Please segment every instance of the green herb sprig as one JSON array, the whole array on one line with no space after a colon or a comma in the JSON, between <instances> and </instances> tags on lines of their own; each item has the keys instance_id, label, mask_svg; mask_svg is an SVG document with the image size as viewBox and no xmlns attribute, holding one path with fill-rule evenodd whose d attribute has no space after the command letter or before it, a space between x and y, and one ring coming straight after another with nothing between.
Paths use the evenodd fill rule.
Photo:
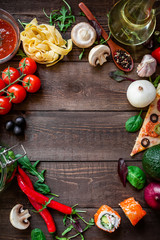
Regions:
<instances>
[{"instance_id":1,"label":"green herb sprig","mask_svg":"<svg viewBox=\"0 0 160 240\"><path fill-rule=\"evenodd\" d=\"M46 200L45 204L42 204L42 208L37 211L33 210L32 211L36 213L42 212L46 207L47 209L48 203L49 205L52 199L53 201L54 197L52 197L47 201Z\"/></svg>"},{"instance_id":2,"label":"green herb sprig","mask_svg":"<svg viewBox=\"0 0 160 240\"><path fill-rule=\"evenodd\" d=\"M69 27L75 22L75 17L76 16L72 15L72 11L70 5L64 0L62 1L66 4L67 8L64 6L62 6L60 10L54 10L49 14L51 15L47 15L44 9L43 10L44 13L47 18L49 18L49 24L54 26L55 22L57 22L58 26L60 30L60 31L65 32L66 32Z\"/></svg>"},{"instance_id":3,"label":"green herb sprig","mask_svg":"<svg viewBox=\"0 0 160 240\"><path fill-rule=\"evenodd\" d=\"M19 49L16 55L19 56L23 57L21 58L26 58L27 56L23 51L23 50L19 48Z\"/></svg>"},{"instance_id":4,"label":"green herb sprig","mask_svg":"<svg viewBox=\"0 0 160 240\"><path fill-rule=\"evenodd\" d=\"M67 227L61 235L62 235L62 237L56 236L55 238L59 240L69 240L78 236L82 237L81 238L81 240L85 240L84 239L83 233L94 225L94 220L95 219L91 218L88 223L84 218L85 217L80 216L79 212L84 212L86 211L75 209L74 209L77 205L77 204L72 207L73 211L74 212L70 215L65 215L63 218L63 223L65 227L67 223L68 220L70 223L68 227ZM70 231L75 230L77 233L73 235L68 237L64 237L67 233L72 232ZM81 225L79 221L83 221L83 222L86 226L86 227L82 229Z\"/></svg>"},{"instance_id":5,"label":"green herb sprig","mask_svg":"<svg viewBox=\"0 0 160 240\"><path fill-rule=\"evenodd\" d=\"M45 170L42 170L40 174L37 170L37 166L40 161L39 160L37 161L32 165L28 157L26 156L23 157L18 160L18 163L31 174L38 177L40 183L41 181L41 183L44 182L45 178L44 180L44 174ZM17 154L16 157L17 158L21 157L23 155Z\"/></svg>"},{"instance_id":6,"label":"green herb sprig","mask_svg":"<svg viewBox=\"0 0 160 240\"><path fill-rule=\"evenodd\" d=\"M79 60L82 60L84 53L85 49L83 47L82 51L79 56Z\"/></svg>"}]
</instances>

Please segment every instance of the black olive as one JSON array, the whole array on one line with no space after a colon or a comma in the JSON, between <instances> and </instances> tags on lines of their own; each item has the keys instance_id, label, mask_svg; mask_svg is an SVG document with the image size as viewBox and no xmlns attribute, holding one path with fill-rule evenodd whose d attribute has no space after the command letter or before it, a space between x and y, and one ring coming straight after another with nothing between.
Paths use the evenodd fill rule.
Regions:
<instances>
[{"instance_id":1,"label":"black olive","mask_svg":"<svg viewBox=\"0 0 160 240\"><path fill-rule=\"evenodd\" d=\"M24 132L22 128L23 127L17 126L15 126L13 130L13 133L18 136L23 134Z\"/></svg>"},{"instance_id":2,"label":"black olive","mask_svg":"<svg viewBox=\"0 0 160 240\"><path fill-rule=\"evenodd\" d=\"M24 118L25 117L20 117L22 116L18 117L17 117L15 121L15 123L16 125L24 128L26 124L26 122Z\"/></svg>"},{"instance_id":3,"label":"black olive","mask_svg":"<svg viewBox=\"0 0 160 240\"><path fill-rule=\"evenodd\" d=\"M158 120L158 115L156 114L151 114L150 119L153 123L156 123Z\"/></svg>"},{"instance_id":4,"label":"black olive","mask_svg":"<svg viewBox=\"0 0 160 240\"><path fill-rule=\"evenodd\" d=\"M12 121L8 121L6 124L6 130L10 131L13 130L14 126L14 122Z\"/></svg>"},{"instance_id":5,"label":"black olive","mask_svg":"<svg viewBox=\"0 0 160 240\"><path fill-rule=\"evenodd\" d=\"M147 138L143 138L141 142L141 145L144 147L148 147L150 144L150 140Z\"/></svg>"}]
</instances>

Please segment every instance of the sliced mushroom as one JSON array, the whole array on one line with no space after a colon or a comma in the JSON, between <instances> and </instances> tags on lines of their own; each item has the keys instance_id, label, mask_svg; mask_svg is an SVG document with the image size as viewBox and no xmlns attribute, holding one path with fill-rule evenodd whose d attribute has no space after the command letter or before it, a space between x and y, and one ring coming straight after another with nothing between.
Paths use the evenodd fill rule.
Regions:
<instances>
[{"instance_id":1,"label":"sliced mushroom","mask_svg":"<svg viewBox=\"0 0 160 240\"><path fill-rule=\"evenodd\" d=\"M85 22L81 22L77 24L73 27L73 28L71 32L71 37L74 44L80 48L87 48L91 46L95 42L96 38L96 32L94 28L89 24Z\"/></svg>"},{"instance_id":2,"label":"sliced mushroom","mask_svg":"<svg viewBox=\"0 0 160 240\"><path fill-rule=\"evenodd\" d=\"M88 59L90 64L93 66L97 66L98 64L102 65L103 63L107 61L107 58L110 54L110 50L108 46L104 45L98 45L94 47L93 47L89 53Z\"/></svg>"},{"instance_id":3,"label":"sliced mushroom","mask_svg":"<svg viewBox=\"0 0 160 240\"><path fill-rule=\"evenodd\" d=\"M28 220L29 216L30 218L31 216L27 208L25 211L23 208L23 205L19 204L16 204L18 205L15 205L12 209L10 213L10 221L13 226L18 229L23 230L28 228L30 224L30 222Z\"/></svg>"}]
</instances>

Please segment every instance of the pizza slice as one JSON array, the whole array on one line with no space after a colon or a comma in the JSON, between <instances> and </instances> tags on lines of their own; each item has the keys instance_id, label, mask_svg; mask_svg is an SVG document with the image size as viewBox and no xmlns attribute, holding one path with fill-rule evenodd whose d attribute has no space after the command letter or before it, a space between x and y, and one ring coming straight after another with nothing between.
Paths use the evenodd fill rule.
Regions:
<instances>
[{"instance_id":1,"label":"pizza slice","mask_svg":"<svg viewBox=\"0 0 160 240\"><path fill-rule=\"evenodd\" d=\"M132 156L139 152L140 152L155 145L160 144L160 83L157 88L156 97L155 99L150 105L147 113L140 131L135 143L135 144L130 155Z\"/></svg>"}]
</instances>

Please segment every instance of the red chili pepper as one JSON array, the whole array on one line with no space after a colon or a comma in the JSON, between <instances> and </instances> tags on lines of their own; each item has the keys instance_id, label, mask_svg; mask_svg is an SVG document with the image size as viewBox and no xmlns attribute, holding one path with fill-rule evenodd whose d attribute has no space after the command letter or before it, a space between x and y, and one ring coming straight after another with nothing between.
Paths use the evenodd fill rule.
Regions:
<instances>
[{"instance_id":1,"label":"red chili pepper","mask_svg":"<svg viewBox=\"0 0 160 240\"><path fill-rule=\"evenodd\" d=\"M152 56L156 59L159 64L160 64L160 47L159 47L152 52Z\"/></svg>"},{"instance_id":2,"label":"red chili pepper","mask_svg":"<svg viewBox=\"0 0 160 240\"><path fill-rule=\"evenodd\" d=\"M45 203L49 201L49 198L43 195L28 187L27 184L26 184L21 176L17 174L17 178L18 184L21 189L28 197L37 202L44 205ZM65 214L72 214L72 208L70 207L60 203L53 200L51 200L51 201L47 206L54 209L59 211Z\"/></svg>"},{"instance_id":3,"label":"red chili pepper","mask_svg":"<svg viewBox=\"0 0 160 240\"><path fill-rule=\"evenodd\" d=\"M54 233L56 230L55 224L53 219L49 211L47 210L49 209L44 209L40 212L39 213L42 217L46 223L49 233ZM28 175L18 166L18 171L20 175L28 186L29 188L34 189L33 185ZM30 198L28 197L29 200L33 207L38 211L41 209L42 209L42 204L40 204L36 202Z\"/></svg>"}]
</instances>

